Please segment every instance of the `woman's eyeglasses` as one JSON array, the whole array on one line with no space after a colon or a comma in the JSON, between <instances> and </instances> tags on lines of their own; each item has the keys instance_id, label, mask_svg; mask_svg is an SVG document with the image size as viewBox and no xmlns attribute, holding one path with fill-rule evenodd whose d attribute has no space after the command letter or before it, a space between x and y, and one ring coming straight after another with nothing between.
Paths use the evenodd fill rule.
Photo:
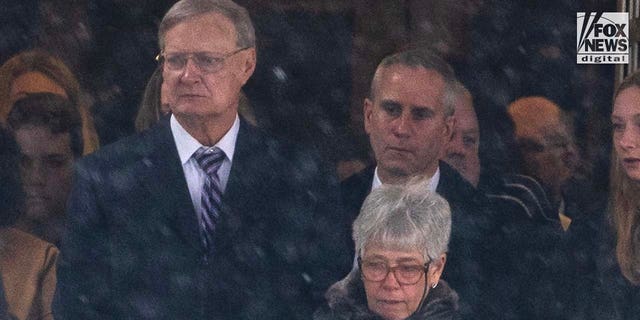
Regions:
<instances>
[{"instance_id":1,"label":"woman's eyeglasses","mask_svg":"<svg viewBox=\"0 0 640 320\"><path fill-rule=\"evenodd\" d=\"M385 280L389 273L393 272L395 279L402 285L412 285L417 283L427 271L430 262L425 263L424 265L410 264L405 265L401 264L394 267L389 267L386 262L378 261L372 261L364 260L358 257L358 263L364 279L373 282L379 282Z\"/></svg>"}]
</instances>

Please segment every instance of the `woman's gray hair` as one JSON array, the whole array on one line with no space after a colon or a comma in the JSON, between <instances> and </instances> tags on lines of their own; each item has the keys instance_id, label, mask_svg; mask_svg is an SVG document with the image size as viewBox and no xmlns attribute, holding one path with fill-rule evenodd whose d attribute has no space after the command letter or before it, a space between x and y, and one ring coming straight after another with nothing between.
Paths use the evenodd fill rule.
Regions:
<instances>
[{"instance_id":1,"label":"woman's gray hair","mask_svg":"<svg viewBox=\"0 0 640 320\"><path fill-rule=\"evenodd\" d=\"M231 21L235 28L237 38L236 45L241 48L255 47L255 31L250 17L246 9L230 0L183 0L174 4L168 11L163 18L159 26L158 37L160 50L164 50L164 38L167 32L176 25L194 17L210 13L219 13L226 17Z\"/></svg>"},{"instance_id":2,"label":"woman's gray hair","mask_svg":"<svg viewBox=\"0 0 640 320\"><path fill-rule=\"evenodd\" d=\"M353 237L358 255L363 256L367 245L374 244L390 249L403 251L417 249L423 253L425 261L435 260L443 253L447 251L451 228L451 212L448 202L439 195L428 190L426 182L417 183L412 180L408 185L383 185L372 191L366 199L360 212L353 226Z\"/></svg>"}]
</instances>

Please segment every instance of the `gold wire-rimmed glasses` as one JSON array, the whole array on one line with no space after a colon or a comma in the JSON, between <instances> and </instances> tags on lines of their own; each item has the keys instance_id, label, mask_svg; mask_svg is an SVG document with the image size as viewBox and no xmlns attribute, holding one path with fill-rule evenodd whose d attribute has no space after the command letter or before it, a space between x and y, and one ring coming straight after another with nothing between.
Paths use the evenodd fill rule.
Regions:
<instances>
[{"instance_id":1,"label":"gold wire-rimmed glasses","mask_svg":"<svg viewBox=\"0 0 640 320\"><path fill-rule=\"evenodd\" d=\"M213 73L220 70L224 64L225 60L238 53L251 47L244 47L228 53L221 56L218 54L211 52L162 52L156 56L156 61L163 63L168 70L175 71L180 71L185 68L190 58L200 71L204 73Z\"/></svg>"}]
</instances>

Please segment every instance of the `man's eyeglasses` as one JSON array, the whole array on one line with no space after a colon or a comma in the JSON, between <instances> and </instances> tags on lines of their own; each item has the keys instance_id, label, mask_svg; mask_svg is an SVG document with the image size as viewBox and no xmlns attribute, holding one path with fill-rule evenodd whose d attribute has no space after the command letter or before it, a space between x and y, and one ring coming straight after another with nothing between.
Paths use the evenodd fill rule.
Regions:
<instances>
[{"instance_id":1,"label":"man's eyeglasses","mask_svg":"<svg viewBox=\"0 0 640 320\"><path fill-rule=\"evenodd\" d=\"M249 48L250 47L244 47L221 56L217 54L209 52L201 52L185 53L181 52L169 53L161 53L156 56L156 61L163 63L168 70L175 71L180 71L184 69L189 59L191 59L201 72L206 73L213 73L219 71L224 64L224 61L230 57L240 52Z\"/></svg>"},{"instance_id":2,"label":"man's eyeglasses","mask_svg":"<svg viewBox=\"0 0 640 320\"><path fill-rule=\"evenodd\" d=\"M385 280L389 273L393 272L395 279L402 285L412 285L417 283L427 271L430 262L428 262L423 265L400 265L393 267L389 267L385 262L377 261L371 261L363 260L358 256L358 264L365 280L375 282L379 282Z\"/></svg>"}]
</instances>

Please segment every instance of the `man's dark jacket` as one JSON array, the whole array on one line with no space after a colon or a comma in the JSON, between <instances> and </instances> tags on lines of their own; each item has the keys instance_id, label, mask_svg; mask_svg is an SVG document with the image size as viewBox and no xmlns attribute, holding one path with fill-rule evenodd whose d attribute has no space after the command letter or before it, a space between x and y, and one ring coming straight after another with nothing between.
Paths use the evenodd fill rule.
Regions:
<instances>
[{"instance_id":1,"label":"man's dark jacket","mask_svg":"<svg viewBox=\"0 0 640 320\"><path fill-rule=\"evenodd\" d=\"M322 300L322 295L328 286L343 276L338 270L351 262L346 250L329 240L341 236L331 215L340 215L335 180L330 172L322 167L314 156L268 136L245 122L241 122L227 187L223 195L223 208L215 234L215 254L207 256L201 244L197 220L168 120L164 120L149 130L106 147L78 162L68 213L68 229L61 248L61 260L58 267L58 285L53 307L55 319L308 319Z\"/></svg>"},{"instance_id":2,"label":"man's dark jacket","mask_svg":"<svg viewBox=\"0 0 640 320\"><path fill-rule=\"evenodd\" d=\"M498 227L494 213L490 208L487 198L475 189L450 166L441 161L439 165L440 171L440 177L436 192L448 201L452 211L452 228L446 265L442 276L460 296L460 312L463 318L488 318L497 313L501 313L508 310L497 311L498 294L491 283L495 277L495 273L500 271L500 255L496 251L496 246L499 241ZM343 223L343 227L348 229L356 218L364 200L370 192L374 174L375 167L368 168L344 181L341 185L342 202L345 207L345 215L346 219ZM351 241L351 255L354 247Z\"/></svg>"}]
</instances>

